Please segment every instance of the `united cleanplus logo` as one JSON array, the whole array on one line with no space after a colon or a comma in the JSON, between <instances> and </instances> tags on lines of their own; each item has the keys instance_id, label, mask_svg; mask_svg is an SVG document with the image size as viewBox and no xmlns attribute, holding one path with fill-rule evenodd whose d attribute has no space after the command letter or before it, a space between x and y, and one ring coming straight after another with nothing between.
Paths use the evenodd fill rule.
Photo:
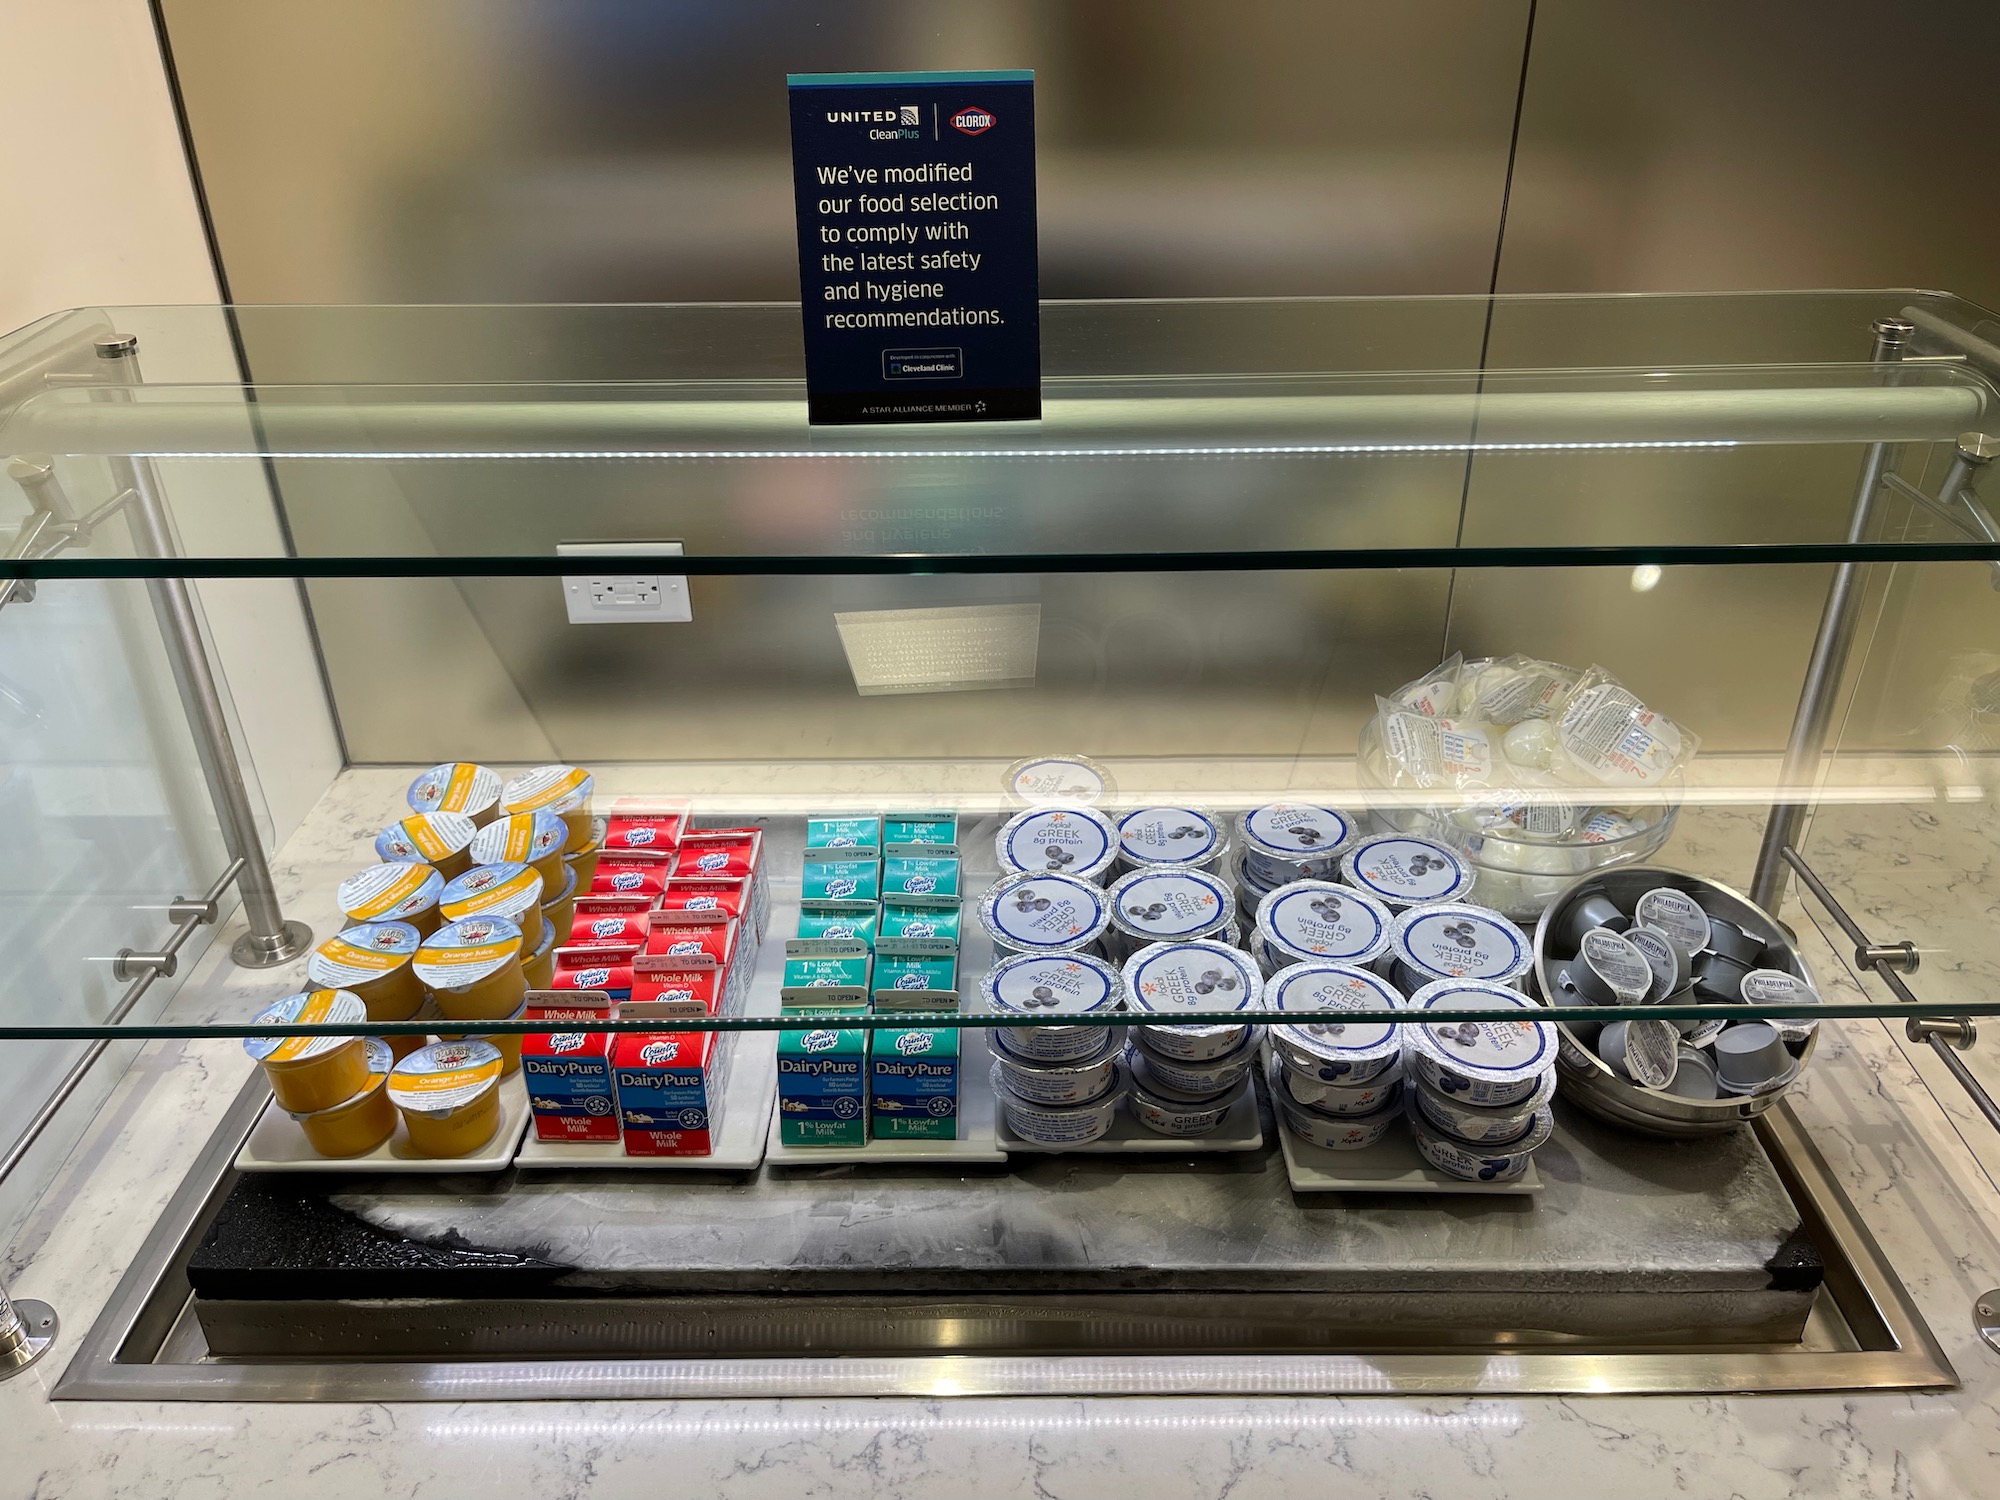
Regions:
<instances>
[{"instance_id":1,"label":"united cleanplus logo","mask_svg":"<svg viewBox=\"0 0 2000 1500\"><path fill-rule=\"evenodd\" d=\"M954 129L969 135L978 135L992 128L996 122L996 118L991 111L975 106L968 106L950 116L948 122Z\"/></svg>"}]
</instances>

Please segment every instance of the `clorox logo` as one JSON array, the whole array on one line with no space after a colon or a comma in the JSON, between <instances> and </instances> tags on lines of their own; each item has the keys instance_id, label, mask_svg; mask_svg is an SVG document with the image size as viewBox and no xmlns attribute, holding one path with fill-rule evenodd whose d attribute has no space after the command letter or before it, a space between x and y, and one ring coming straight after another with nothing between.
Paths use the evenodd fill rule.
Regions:
<instances>
[{"instance_id":1,"label":"clorox logo","mask_svg":"<svg viewBox=\"0 0 2000 1500\"><path fill-rule=\"evenodd\" d=\"M564 1053L582 1050L585 1044L585 1035L581 1033L564 1033L549 1036L548 1050L553 1053Z\"/></svg>"},{"instance_id":2,"label":"clorox logo","mask_svg":"<svg viewBox=\"0 0 2000 1500\"><path fill-rule=\"evenodd\" d=\"M593 920L590 930L594 936L604 937L615 936L624 931L626 925L624 919L616 917L601 917Z\"/></svg>"},{"instance_id":3,"label":"clorox logo","mask_svg":"<svg viewBox=\"0 0 2000 1500\"><path fill-rule=\"evenodd\" d=\"M837 1039L836 1033L830 1030L808 1032L800 1041L801 1050L810 1053L829 1051L836 1045Z\"/></svg>"},{"instance_id":4,"label":"clorox logo","mask_svg":"<svg viewBox=\"0 0 2000 1500\"><path fill-rule=\"evenodd\" d=\"M625 834L625 843L631 847L638 847L653 843L657 835L657 831L649 827L640 827L628 830Z\"/></svg>"},{"instance_id":5,"label":"clorox logo","mask_svg":"<svg viewBox=\"0 0 2000 1500\"><path fill-rule=\"evenodd\" d=\"M949 117L949 122L954 129L969 135L978 135L993 127L997 118L989 111L981 107L969 106Z\"/></svg>"},{"instance_id":6,"label":"clorox logo","mask_svg":"<svg viewBox=\"0 0 2000 1500\"><path fill-rule=\"evenodd\" d=\"M927 1053L933 1049L933 1037L925 1032L910 1032L897 1037L896 1048L899 1053L906 1056Z\"/></svg>"},{"instance_id":7,"label":"clorox logo","mask_svg":"<svg viewBox=\"0 0 2000 1500\"><path fill-rule=\"evenodd\" d=\"M679 1043L674 1041L656 1041L645 1045L640 1052L640 1063L647 1065L658 1065L674 1061L678 1057Z\"/></svg>"},{"instance_id":8,"label":"clorox logo","mask_svg":"<svg viewBox=\"0 0 2000 1500\"><path fill-rule=\"evenodd\" d=\"M611 970L607 968L595 968L578 971L576 981L578 989L592 989L600 987L607 983L611 976Z\"/></svg>"}]
</instances>

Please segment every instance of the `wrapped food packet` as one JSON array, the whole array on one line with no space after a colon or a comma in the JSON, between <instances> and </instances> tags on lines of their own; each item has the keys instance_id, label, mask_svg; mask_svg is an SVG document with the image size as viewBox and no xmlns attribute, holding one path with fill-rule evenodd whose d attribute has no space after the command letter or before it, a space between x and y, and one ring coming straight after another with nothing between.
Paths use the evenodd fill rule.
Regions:
<instances>
[{"instance_id":1,"label":"wrapped food packet","mask_svg":"<svg viewBox=\"0 0 2000 1500\"><path fill-rule=\"evenodd\" d=\"M1463 663L1462 654L1455 653L1430 672L1398 689L1393 695L1395 704L1426 717L1448 717L1457 712Z\"/></svg>"},{"instance_id":2,"label":"wrapped food packet","mask_svg":"<svg viewBox=\"0 0 2000 1500\"><path fill-rule=\"evenodd\" d=\"M1516 654L1492 661L1474 671L1464 671L1461 680L1461 712L1466 717L1505 728L1529 721L1545 720L1556 713L1578 683L1581 674L1560 664Z\"/></svg>"},{"instance_id":3,"label":"wrapped food packet","mask_svg":"<svg viewBox=\"0 0 2000 1500\"><path fill-rule=\"evenodd\" d=\"M1515 840L1556 841L1570 837L1583 822L1588 810L1575 794L1547 774L1520 772L1503 764L1496 768L1494 783L1484 795L1468 802L1454 814L1454 821L1469 832Z\"/></svg>"},{"instance_id":4,"label":"wrapped food packet","mask_svg":"<svg viewBox=\"0 0 2000 1500\"><path fill-rule=\"evenodd\" d=\"M1579 778L1616 786L1655 786L1692 759L1699 745L1699 737L1651 709L1601 667L1592 666L1563 705L1555 732L1564 762L1555 768L1561 776L1565 764L1579 772Z\"/></svg>"},{"instance_id":5,"label":"wrapped food packet","mask_svg":"<svg viewBox=\"0 0 2000 1500\"><path fill-rule=\"evenodd\" d=\"M1378 696L1377 703L1383 751L1396 772L1397 784L1411 783L1422 788L1483 786L1492 775L1494 762L1492 738L1487 726L1431 715Z\"/></svg>"}]
</instances>

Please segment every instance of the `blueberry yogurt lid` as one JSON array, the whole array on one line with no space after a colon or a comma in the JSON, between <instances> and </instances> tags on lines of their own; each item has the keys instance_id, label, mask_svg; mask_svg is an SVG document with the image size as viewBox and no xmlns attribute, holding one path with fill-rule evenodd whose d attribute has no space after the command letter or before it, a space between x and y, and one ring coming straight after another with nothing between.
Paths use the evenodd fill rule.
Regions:
<instances>
[{"instance_id":1,"label":"blueberry yogurt lid","mask_svg":"<svg viewBox=\"0 0 2000 1500\"><path fill-rule=\"evenodd\" d=\"M1452 978L1471 978L1506 984L1518 979L1532 965L1533 953L1528 941L1519 928L1496 912L1472 905L1442 903L1411 908L1397 918L1391 940L1398 959L1427 981Z\"/></svg>"},{"instance_id":2,"label":"blueberry yogurt lid","mask_svg":"<svg viewBox=\"0 0 2000 1500\"><path fill-rule=\"evenodd\" d=\"M1524 1017L1517 1021L1447 1022L1410 1026L1405 1040L1409 1048L1454 1073L1492 1083L1506 1084L1536 1077L1553 1065L1557 1052L1556 1028L1551 1023ZM1407 1002L1412 1010L1516 1008L1539 1015L1545 1009L1520 992L1492 982L1468 979L1444 979L1423 986Z\"/></svg>"},{"instance_id":3,"label":"blueberry yogurt lid","mask_svg":"<svg viewBox=\"0 0 2000 1500\"><path fill-rule=\"evenodd\" d=\"M1385 979L1354 965L1312 962L1285 967L1267 984L1265 1007L1292 1016L1326 1016L1330 1013L1405 1008L1404 999ZM1273 1028L1276 1036L1318 1059L1359 1064L1398 1054L1402 1048L1401 1027L1389 1021L1345 1022L1330 1018L1298 1021Z\"/></svg>"},{"instance_id":4,"label":"blueberry yogurt lid","mask_svg":"<svg viewBox=\"0 0 2000 1500\"><path fill-rule=\"evenodd\" d=\"M1352 888L1322 881L1301 881L1279 887L1261 899L1256 910L1256 930L1270 950L1301 960L1365 965L1381 955L1390 945L1392 918L1388 908L1378 899Z\"/></svg>"},{"instance_id":5,"label":"blueberry yogurt lid","mask_svg":"<svg viewBox=\"0 0 2000 1500\"><path fill-rule=\"evenodd\" d=\"M1063 873L1089 880L1098 879L1118 855L1118 832L1108 818L1088 807L1052 805L1027 809L1006 822L995 839L996 853L1001 871Z\"/></svg>"},{"instance_id":6,"label":"blueberry yogurt lid","mask_svg":"<svg viewBox=\"0 0 2000 1500\"><path fill-rule=\"evenodd\" d=\"M1134 1009L1167 1018L1176 1012L1242 1011L1261 1007L1263 978L1244 953L1224 943L1212 941L1157 942L1140 949L1122 966L1127 995Z\"/></svg>"},{"instance_id":7,"label":"blueberry yogurt lid","mask_svg":"<svg viewBox=\"0 0 2000 1500\"><path fill-rule=\"evenodd\" d=\"M1199 808L1176 805L1147 806L1124 814L1117 820L1122 857L1132 866L1206 867L1227 851L1229 837L1213 815Z\"/></svg>"},{"instance_id":8,"label":"blueberry yogurt lid","mask_svg":"<svg viewBox=\"0 0 2000 1500\"><path fill-rule=\"evenodd\" d=\"M1075 805L1094 805L1114 789L1109 773L1094 761L1079 755L1054 755L1028 758L1014 762L1005 773L1004 784L1010 799L1020 805L1036 806L1051 803Z\"/></svg>"},{"instance_id":9,"label":"blueberry yogurt lid","mask_svg":"<svg viewBox=\"0 0 2000 1500\"><path fill-rule=\"evenodd\" d=\"M1124 997L1123 979L1117 968L1086 954L1021 954L998 962L981 982L988 1009L1022 1015L1073 1015L1094 1013L1107 1008L1116 1009Z\"/></svg>"},{"instance_id":10,"label":"blueberry yogurt lid","mask_svg":"<svg viewBox=\"0 0 2000 1500\"><path fill-rule=\"evenodd\" d=\"M1340 868L1345 882L1383 900L1392 910L1463 899L1473 887L1474 871L1458 853L1436 842L1407 835L1384 835L1366 840L1341 857Z\"/></svg>"},{"instance_id":11,"label":"blueberry yogurt lid","mask_svg":"<svg viewBox=\"0 0 2000 1500\"><path fill-rule=\"evenodd\" d=\"M1234 892L1217 877L1200 870L1145 867L1122 876L1109 890L1109 920L1120 932L1146 943L1205 935L1228 925L1235 914Z\"/></svg>"},{"instance_id":12,"label":"blueberry yogurt lid","mask_svg":"<svg viewBox=\"0 0 2000 1500\"><path fill-rule=\"evenodd\" d=\"M1278 802L1254 808L1240 815L1235 826L1245 853L1288 865L1322 865L1328 868L1355 833L1351 821L1335 809L1307 804Z\"/></svg>"},{"instance_id":13,"label":"blueberry yogurt lid","mask_svg":"<svg viewBox=\"0 0 2000 1500\"><path fill-rule=\"evenodd\" d=\"M979 910L981 923L995 942L1013 950L1027 952L1058 952L1087 946L1103 935L1111 909L1105 892L1089 882L1068 874L1021 874L1001 878L982 897Z\"/></svg>"}]
</instances>

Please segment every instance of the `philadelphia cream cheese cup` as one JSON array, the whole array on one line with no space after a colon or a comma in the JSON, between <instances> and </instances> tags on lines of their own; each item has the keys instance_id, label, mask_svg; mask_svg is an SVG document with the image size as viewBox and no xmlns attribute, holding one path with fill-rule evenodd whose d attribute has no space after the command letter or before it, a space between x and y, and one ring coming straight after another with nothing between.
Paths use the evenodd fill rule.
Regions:
<instances>
[{"instance_id":1,"label":"philadelphia cream cheese cup","mask_svg":"<svg viewBox=\"0 0 2000 1500\"><path fill-rule=\"evenodd\" d=\"M1254 1035L1247 1035L1236 1050L1221 1057L1197 1062L1161 1054L1149 1044L1145 1027L1135 1031L1133 1047L1148 1064L1152 1077L1187 1097L1207 1097L1229 1090L1249 1073L1257 1054L1257 1041Z\"/></svg>"},{"instance_id":2,"label":"philadelphia cream cheese cup","mask_svg":"<svg viewBox=\"0 0 2000 1500\"><path fill-rule=\"evenodd\" d=\"M1515 986L1533 965L1533 945L1518 927L1497 912L1467 904L1440 903L1408 909L1395 919L1391 942L1399 967L1397 978L1407 993L1444 978L1474 978Z\"/></svg>"},{"instance_id":3,"label":"philadelphia cream cheese cup","mask_svg":"<svg viewBox=\"0 0 2000 1500\"><path fill-rule=\"evenodd\" d=\"M539 917L543 886L539 873L520 861L479 866L448 882L440 893L439 908L446 923L476 916L499 917L511 922L526 932L532 929L533 919Z\"/></svg>"},{"instance_id":4,"label":"philadelphia cream cheese cup","mask_svg":"<svg viewBox=\"0 0 2000 1500\"><path fill-rule=\"evenodd\" d=\"M1553 1071L1544 1075L1536 1090L1524 1100L1511 1106L1497 1107L1472 1105L1453 1095L1443 1094L1420 1082L1414 1088L1418 1108L1433 1125L1464 1143L1476 1145L1519 1139L1554 1095L1558 1078Z\"/></svg>"},{"instance_id":5,"label":"philadelphia cream cheese cup","mask_svg":"<svg viewBox=\"0 0 2000 1500\"><path fill-rule=\"evenodd\" d=\"M453 1158L468 1155L485 1145L497 1132L501 1116L499 1085L505 1063L498 1049L478 1039L432 1043L397 1062L388 1082L389 1098L402 1115L411 1149L420 1157Z\"/></svg>"},{"instance_id":6,"label":"philadelphia cream cheese cup","mask_svg":"<svg viewBox=\"0 0 2000 1500\"><path fill-rule=\"evenodd\" d=\"M1436 1127L1413 1099L1406 1102L1406 1111L1421 1154L1432 1166L1454 1178L1475 1182L1505 1182L1517 1179L1526 1172L1533 1151L1546 1142L1553 1131L1553 1115L1545 1108L1536 1112L1527 1128L1515 1139L1474 1144L1462 1142Z\"/></svg>"},{"instance_id":7,"label":"philadelphia cream cheese cup","mask_svg":"<svg viewBox=\"0 0 2000 1500\"><path fill-rule=\"evenodd\" d=\"M262 1068L280 1108L294 1114L308 1114L331 1108L352 1097L367 1081L367 1059L363 1036L310 1035L243 1038L243 1048ZM360 999L347 991L320 989L288 996L259 1012L251 1024L296 1025L364 1023L368 1017Z\"/></svg>"},{"instance_id":8,"label":"philadelphia cream cheese cup","mask_svg":"<svg viewBox=\"0 0 2000 1500\"><path fill-rule=\"evenodd\" d=\"M319 945L308 962L307 977L315 986L349 991L362 1000L371 1021L403 1021L415 1017L425 997L424 987L415 975L411 964L422 938L414 926L401 922L376 922L350 927Z\"/></svg>"},{"instance_id":9,"label":"philadelphia cream cheese cup","mask_svg":"<svg viewBox=\"0 0 2000 1500\"><path fill-rule=\"evenodd\" d=\"M1088 949L1102 937L1109 923L1110 907L1106 892L1086 880L1063 874L1023 874L1002 877L982 896L978 916L999 954L1068 952Z\"/></svg>"},{"instance_id":10,"label":"philadelphia cream cheese cup","mask_svg":"<svg viewBox=\"0 0 2000 1500\"><path fill-rule=\"evenodd\" d=\"M471 867L470 847L478 828L471 818L458 812L413 813L381 830L373 843L378 858L384 862L429 864L448 879Z\"/></svg>"},{"instance_id":11,"label":"philadelphia cream cheese cup","mask_svg":"<svg viewBox=\"0 0 2000 1500\"><path fill-rule=\"evenodd\" d=\"M1660 887L1643 893L1636 902L1634 921L1658 928L1692 956L1708 949L1711 938L1710 918L1694 897L1683 891L1669 887Z\"/></svg>"},{"instance_id":12,"label":"philadelphia cream cheese cup","mask_svg":"<svg viewBox=\"0 0 2000 1500\"><path fill-rule=\"evenodd\" d=\"M435 931L442 921L438 904L445 884L443 876L427 865L397 862L373 865L344 880L337 889L336 902L350 925L388 921L405 922L415 927L422 936Z\"/></svg>"},{"instance_id":13,"label":"philadelphia cream cheese cup","mask_svg":"<svg viewBox=\"0 0 2000 1500\"><path fill-rule=\"evenodd\" d=\"M1337 871L1339 855L1355 836L1354 824L1347 816L1332 808L1309 804L1278 802L1247 810L1235 821L1245 882L1269 888L1300 880L1325 878Z\"/></svg>"},{"instance_id":14,"label":"philadelphia cream cheese cup","mask_svg":"<svg viewBox=\"0 0 2000 1500\"><path fill-rule=\"evenodd\" d=\"M1641 1004L1650 996L1654 982L1653 970L1642 952L1624 936L1603 927L1585 933L1577 957L1557 973L1557 985L1575 992L1594 1005Z\"/></svg>"},{"instance_id":15,"label":"philadelphia cream cheese cup","mask_svg":"<svg viewBox=\"0 0 2000 1500\"><path fill-rule=\"evenodd\" d=\"M1376 961L1390 947L1393 918L1385 903L1353 888L1323 881L1300 881L1280 887L1261 899L1255 913L1256 931L1275 966L1301 962L1327 962L1366 966Z\"/></svg>"},{"instance_id":16,"label":"philadelphia cream cheese cup","mask_svg":"<svg viewBox=\"0 0 2000 1500\"><path fill-rule=\"evenodd\" d=\"M1032 1103L1048 1106L1069 1106L1089 1103L1103 1096L1110 1089L1116 1074L1120 1052L1113 1029L1105 1028L1105 1049L1102 1056L1094 1060L1068 1064L1032 1063L1015 1058L1002 1043L994 1049L1000 1078L1015 1095Z\"/></svg>"},{"instance_id":17,"label":"philadelphia cream cheese cup","mask_svg":"<svg viewBox=\"0 0 2000 1500\"><path fill-rule=\"evenodd\" d=\"M423 942L414 961L415 972L432 994L444 1019L452 1021L498 1020L511 1016L524 1000L528 987L522 963L520 927L503 918L479 916L448 924Z\"/></svg>"},{"instance_id":18,"label":"philadelphia cream cheese cup","mask_svg":"<svg viewBox=\"0 0 2000 1500\"><path fill-rule=\"evenodd\" d=\"M1089 807L1052 805L1027 809L1008 820L996 836L995 849L1001 873L1062 873L1100 884L1119 853L1118 832L1109 819Z\"/></svg>"},{"instance_id":19,"label":"philadelphia cream cheese cup","mask_svg":"<svg viewBox=\"0 0 2000 1500\"><path fill-rule=\"evenodd\" d=\"M1404 1050L1400 1025L1386 1021L1343 1021L1339 1012L1405 1009L1404 997L1378 975L1355 966L1313 962L1289 966L1274 976L1265 994L1265 1007L1292 1020L1270 1028L1271 1048L1288 1068L1322 1082L1352 1085L1372 1080L1397 1066Z\"/></svg>"},{"instance_id":20,"label":"philadelphia cream cheese cup","mask_svg":"<svg viewBox=\"0 0 2000 1500\"><path fill-rule=\"evenodd\" d=\"M1555 1024L1530 1018L1548 1012L1515 989L1484 981L1452 978L1427 985L1408 999L1411 1010L1458 1009L1518 1009L1524 1012L1521 1020L1414 1024L1404 1027L1406 1063L1420 1082L1473 1104L1505 1108L1532 1095L1556 1060L1557 1041Z\"/></svg>"},{"instance_id":21,"label":"philadelphia cream cheese cup","mask_svg":"<svg viewBox=\"0 0 2000 1500\"><path fill-rule=\"evenodd\" d=\"M594 824L590 806L595 782L589 772L569 765L548 765L532 769L507 780L501 791L501 810L509 814L547 810L562 816L568 830L565 853L574 853L587 848L592 841Z\"/></svg>"},{"instance_id":22,"label":"philadelphia cream cheese cup","mask_svg":"<svg viewBox=\"0 0 2000 1500\"><path fill-rule=\"evenodd\" d=\"M1127 1050L1126 1065L1131 1079L1127 1102L1128 1111L1137 1122L1158 1134L1175 1137L1197 1137L1211 1134L1252 1087L1246 1075L1220 1094L1203 1097L1190 1096L1167 1086L1153 1073L1143 1054L1135 1048Z\"/></svg>"},{"instance_id":23,"label":"philadelphia cream cheese cup","mask_svg":"<svg viewBox=\"0 0 2000 1500\"><path fill-rule=\"evenodd\" d=\"M564 850L569 830L563 819L551 810L509 813L478 829L468 850L473 864L483 866L524 863L541 878L543 891L560 892L565 882Z\"/></svg>"},{"instance_id":24,"label":"philadelphia cream cheese cup","mask_svg":"<svg viewBox=\"0 0 2000 1500\"><path fill-rule=\"evenodd\" d=\"M1273 1079L1281 1078L1284 1090L1294 1102L1318 1113L1336 1117L1370 1114L1387 1107L1395 1101L1402 1086L1402 1072L1400 1063L1364 1082L1348 1085L1327 1083L1285 1065L1272 1074Z\"/></svg>"},{"instance_id":25,"label":"philadelphia cream cheese cup","mask_svg":"<svg viewBox=\"0 0 2000 1500\"><path fill-rule=\"evenodd\" d=\"M1021 1139L1048 1146L1077 1146L1091 1143L1105 1136L1126 1093L1127 1082L1123 1067L1115 1067L1111 1087L1100 1098L1083 1104L1043 1105L1024 1099L1007 1086L1000 1063L996 1061L993 1071L995 1093L1006 1125Z\"/></svg>"},{"instance_id":26,"label":"philadelphia cream cheese cup","mask_svg":"<svg viewBox=\"0 0 2000 1500\"><path fill-rule=\"evenodd\" d=\"M1437 842L1408 835L1385 835L1364 840L1342 856L1339 866L1344 883L1376 897L1394 911L1430 904L1465 900L1474 886L1474 871L1459 853Z\"/></svg>"},{"instance_id":27,"label":"philadelphia cream cheese cup","mask_svg":"<svg viewBox=\"0 0 2000 1500\"><path fill-rule=\"evenodd\" d=\"M1310 1144L1332 1150L1360 1150L1377 1144L1390 1129L1405 1117L1399 1098L1370 1113L1350 1116L1326 1115L1301 1105L1291 1098L1278 1077L1283 1068L1273 1059L1270 1095L1287 1129Z\"/></svg>"},{"instance_id":28,"label":"philadelphia cream cheese cup","mask_svg":"<svg viewBox=\"0 0 2000 1500\"><path fill-rule=\"evenodd\" d=\"M1229 848L1228 835L1216 818L1205 809L1181 805L1161 805L1140 808L1120 815L1117 821L1120 859L1130 870L1148 866L1208 870L1220 867Z\"/></svg>"},{"instance_id":29,"label":"philadelphia cream cheese cup","mask_svg":"<svg viewBox=\"0 0 2000 1500\"><path fill-rule=\"evenodd\" d=\"M1120 1009L1125 1001L1121 972L1101 960L1081 954L1023 954L1000 960L980 981L987 1009L1001 1014L1052 1018L1067 1015L1102 1014ZM1062 1063L1097 1056L1103 1046L1102 1034L1114 1029L1104 1025L1046 1025L994 1028L995 1035L1005 1033L1005 1046L1019 1057L1039 1063Z\"/></svg>"},{"instance_id":30,"label":"philadelphia cream cheese cup","mask_svg":"<svg viewBox=\"0 0 2000 1500\"><path fill-rule=\"evenodd\" d=\"M1757 969L1745 974L1740 985L1741 998L1747 1004L1819 1004L1821 999L1807 982L1787 972L1771 969ZM1798 1044L1813 1035L1820 1023L1813 1019L1772 1017L1767 1020L1788 1043Z\"/></svg>"},{"instance_id":31,"label":"philadelphia cream cheese cup","mask_svg":"<svg viewBox=\"0 0 2000 1500\"><path fill-rule=\"evenodd\" d=\"M470 763L444 763L427 770L414 779L407 790L406 801L413 811L421 813L444 812L464 814L478 826L497 816L502 783L497 773L483 766Z\"/></svg>"},{"instance_id":32,"label":"philadelphia cream cheese cup","mask_svg":"<svg viewBox=\"0 0 2000 1500\"><path fill-rule=\"evenodd\" d=\"M1115 789L1109 773L1097 763L1081 755L1057 755L1026 758L1015 762L1006 769L1003 784L1009 799L1015 806L1037 806L1053 803L1088 806L1104 801Z\"/></svg>"},{"instance_id":33,"label":"philadelphia cream cheese cup","mask_svg":"<svg viewBox=\"0 0 2000 1500\"><path fill-rule=\"evenodd\" d=\"M324 1110L293 1115L313 1150L322 1157L338 1159L355 1157L376 1149L392 1137L399 1115L387 1097L386 1084L395 1059L385 1039L370 1037L363 1039L367 1070L366 1080L353 1096Z\"/></svg>"},{"instance_id":34,"label":"philadelphia cream cheese cup","mask_svg":"<svg viewBox=\"0 0 2000 1500\"><path fill-rule=\"evenodd\" d=\"M1157 942L1217 937L1228 930L1235 914L1232 889L1216 876L1200 870L1148 866L1121 876L1108 891L1109 920L1120 958L1126 957L1144 945Z\"/></svg>"},{"instance_id":35,"label":"philadelphia cream cheese cup","mask_svg":"<svg viewBox=\"0 0 2000 1500\"><path fill-rule=\"evenodd\" d=\"M1148 944L1126 961L1122 969L1129 1006L1137 1013L1163 1017L1179 1012L1236 1012L1259 1009L1262 999L1262 977L1244 953L1222 942L1202 941ZM1140 1028L1140 1035L1156 1055L1198 1062L1226 1056L1242 1045L1248 1026L1207 1022L1182 1025L1148 1024Z\"/></svg>"}]
</instances>

